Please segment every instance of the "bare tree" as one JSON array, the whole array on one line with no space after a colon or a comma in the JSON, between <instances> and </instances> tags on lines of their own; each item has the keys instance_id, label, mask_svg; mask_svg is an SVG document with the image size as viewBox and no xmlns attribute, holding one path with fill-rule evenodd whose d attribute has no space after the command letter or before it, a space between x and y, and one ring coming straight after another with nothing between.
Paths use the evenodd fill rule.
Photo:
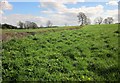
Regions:
<instances>
[{"instance_id":1,"label":"bare tree","mask_svg":"<svg viewBox=\"0 0 120 83\"><path fill-rule=\"evenodd\" d=\"M38 28L37 24L33 22L27 21L24 23L24 27L29 29L30 28Z\"/></svg>"},{"instance_id":2,"label":"bare tree","mask_svg":"<svg viewBox=\"0 0 120 83\"><path fill-rule=\"evenodd\" d=\"M24 23L20 21L19 20L18 25L20 28L24 28Z\"/></svg>"},{"instance_id":3,"label":"bare tree","mask_svg":"<svg viewBox=\"0 0 120 83\"><path fill-rule=\"evenodd\" d=\"M34 28L38 28L37 24L33 22L32 21L30 27Z\"/></svg>"},{"instance_id":4,"label":"bare tree","mask_svg":"<svg viewBox=\"0 0 120 83\"><path fill-rule=\"evenodd\" d=\"M67 23L63 24L66 26L67 26Z\"/></svg>"},{"instance_id":5,"label":"bare tree","mask_svg":"<svg viewBox=\"0 0 120 83\"><path fill-rule=\"evenodd\" d=\"M106 17L108 18L104 19L104 24L112 24L114 20L112 17Z\"/></svg>"},{"instance_id":6,"label":"bare tree","mask_svg":"<svg viewBox=\"0 0 120 83\"><path fill-rule=\"evenodd\" d=\"M49 20L48 20L46 25L48 26L46 27L52 27L52 22Z\"/></svg>"},{"instance_id":7,"label":"bare tree","mask_svg":"<svg viewBox=\"0 0 120 83\"><path fill-rule=\"evenodd\" d=\"M25 21L24 26L27 30L28 28L29 30L31 22L29 21Z\"/></svg>"},{"instance_id":8,"label":"bare tree","mask_svg":"<svg viewBox=\"0 0 120 83\"><path fill-rule=\"evenodd\" d=\"M99 24L100 25L102 23L103 19L102 17L98 17L96 18L95 18L94 22L96 23L94 24Z\"/></svg>"},{"instance_id":9,"label":"bare tree","mask_svg":"<svg viewBox=\"0 0 120 83\"><path fill-rule=\"evenodd\" d=\"M112 24L114 20L112 17L107 17L108 24Z\"/></svg>"},{"instance_id":10,"label":"bare tree","mask_svg":"<svg viewBox=\"0 0 120 83\"><path fill-rule=\"evenodd\" d=\"M80 12L77 16L79 21L78 21L80 24L81 27L83 25L86 24L87 16L82 12Z\"/></svg>"},{"instance_id":11,"label":"bare tree","mask_svg":"<svg viewBox=\"0 0 120 83\"><path fill-rule=\"evenodd\" d=\"M106 19L104 19L103 23L106 24L108 24L108 20Z\"/></svg>"},{"instance_id":12,"label":"bare tree","mask_svg":"<svg viewBox=\"0 0 120 83\"><path fill-rule=\"evenodd\" d=\"M87 18L86 21L86 25L92 24L91 23L91 22L90 18Z\"/></svg>"},{"instance_id":13,"label":"bare tree","mask_svg":"<svg viewBox=\"0 0 120 83\"><path fill-rule=\"evenodd\" d=\"M40 28L43 28L43 25L41 23Z\"/></svg>"}]
</instances>

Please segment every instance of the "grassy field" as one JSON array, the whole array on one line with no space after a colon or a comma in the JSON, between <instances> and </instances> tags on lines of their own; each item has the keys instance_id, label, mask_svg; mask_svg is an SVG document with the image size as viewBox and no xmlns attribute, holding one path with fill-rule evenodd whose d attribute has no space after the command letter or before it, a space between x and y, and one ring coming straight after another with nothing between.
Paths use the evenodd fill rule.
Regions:
<instances>
[{"instance_id":1,"label":"grassy field","mask_svg":"<svg viewBox=\"0 0 120 83\"><path fill-rule=\"evenodd\" d=\"M8 41L12 39L18 38L18 39L28 35L32 35L38 33L52 32L54 32L64 30L69 30L78 29L82 27L76 26L67 26L65 27L57 27L51 28L53 27L49 28L45 28L33 29L4 29L2 30L0 29L1 30L0 35L1 37L2 35L2 40L0 37L0 41L1 40L5 41L3 42Z\"/></svg>"},{"instance_id":2,"label":"grassy field","mask_svg":"<svg viewBox=\"0 0 120 83\"><path fill-rule=\"evenodd\" d=\"M67 81L65 80L74 81L106 81L104 80L111 81L116 81L120 78L118 76L120 72L118 66L118 36L119 38L118 31L118 25L114 24L110 25L90 25L82 27L77 27L77 29L67 29L61 28L54 30L56 31L50 31L43 33L39 33L36 28L35 33L36 31L38 32L33 35L29 35L25 37L18 39L11 39L10 41L4 42L3 42L2 63L2 73L3 81L11 81L9 80L16 81ZM24 30L15 30L17 32L22 31ZM15 31L13 30L9 30L13 32ZM34 31L35 30L31 30L33 33Z\"/></svg>"},{"instance_id":3,"label":"grassy field","mask_svg":"<svg viewBox=\"0 0 120 83\"><path fill-rule=\"evenodd\" d=\"M49 28L42 28L30 29L3 29L2 33L3 31L3 33L10 32L38 32L43 31L56 30L66 29L71 28L75 28L79 26L64 26L66 27L62 26L61 27L57 27L51 28L53 27Z\"/></svg>"}]
</instances>

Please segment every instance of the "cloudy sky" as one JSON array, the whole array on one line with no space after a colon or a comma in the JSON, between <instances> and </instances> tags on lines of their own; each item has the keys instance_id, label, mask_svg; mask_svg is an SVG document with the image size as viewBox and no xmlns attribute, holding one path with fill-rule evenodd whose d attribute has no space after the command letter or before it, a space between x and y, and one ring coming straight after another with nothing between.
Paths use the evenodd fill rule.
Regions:
<instances>
[{"instance_id":1,"label":"cloudy sky","mask_svg":"<svg viewBox=\"0 0 120 83\"><path fill-rule=\"evenodd\" d=\"M118 18L118 0L95 0L97 1L91 0L22 0L1 0L0 5L0 16L1 20L0 20L2 23L6 23L14 25L17 25L18 21L23 21L21 22L30 21L36 22L39 26L41 25L45 26L47 21L50 20L53 24L54 25L66 25L64 24L73 25L79 25L78 22L77 14L80 12L84 12L88 18L89 17L91 20L93 24L95 22L93 22L96 17L102 17L104 20L107 17L113 17L115 22L117 22ZM97 2L98 1L100 2Z\"/></svg>"}]
</instances>

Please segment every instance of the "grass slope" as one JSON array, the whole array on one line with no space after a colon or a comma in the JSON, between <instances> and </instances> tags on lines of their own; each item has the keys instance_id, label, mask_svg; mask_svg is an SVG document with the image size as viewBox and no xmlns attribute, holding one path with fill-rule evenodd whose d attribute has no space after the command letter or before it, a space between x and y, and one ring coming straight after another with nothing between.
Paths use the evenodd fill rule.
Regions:
<instances>
[{"instance_id":1,"label":"grass slope","mask_svg":"<svg viewBox=\"0 0 120 83\"><path fill-rule=\"evenodd\" d=\"M0 29L1 30L0 35L1 39L0 37L0 40L5 41L3 42L8 41L12 39L16 39L23 38L25 36L32 35L38 33L43 33L50 32L54 32L64 30L72 30L82 28L79 26L68 26L64 27L57 27L51 28L53 27L49 28L45 28L33 29L4 29L2 30ZM1 37L1 36L2 36L3 37Z\"/></svg>"},{"instance_id":2,"label":"grass slope","mask_svg":"<svg viewBox=\"0 0 120 83\"><path fill-rule=\"evenodd\" d=\"M55 32L39 33L33 36L31 35L27 37L21 38L23 39L13 39L8 42L4 43L3 42L3 46L4 52L3 50L2 64L3 68L2 69L2 73L3 81L17 80L18 81L67 81L65 80L74 81L90 81L88 80L97 81L102 81L107 80L116 81L119 79L118 74L119 76L118 63L118 30L117 25L113 24L114 25L92 25L86 26L80 29L74 30L64 30L57 32Z\"/></svg>"}]
</instances>

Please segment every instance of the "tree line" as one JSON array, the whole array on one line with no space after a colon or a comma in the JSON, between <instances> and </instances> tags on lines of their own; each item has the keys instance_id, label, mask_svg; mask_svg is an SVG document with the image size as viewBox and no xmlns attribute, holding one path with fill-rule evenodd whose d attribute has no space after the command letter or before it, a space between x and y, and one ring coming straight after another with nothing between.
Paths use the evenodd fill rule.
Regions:
<instances>
[{"instance_id":1,"label":"tree line","mask_svg":"<svg viewBox=\"0 0 120 83\"><path fill-rule=\"evenodd\" d=\"M0 24L0 28L5 29L17 29L17 27L12 25L6 24Z\"/></svg>"},{"instance_id":2,"label":"tree line","mask_svg":"<svg viewBox=\"0 0 120 83\"><path fill-rule=\"evenodd\" d=\"M84 14L86 13L81 12L76 16L78 17L78 21L80 24L80 26L85 25L91 24L91 22L90 18L89 18ZM96 24L100 24L99 25L103 23L104 24L112 24L114 20L112 17L108 17L104 19L102 17L98 17L94 19L94 23Z\"/></svg>"},{"instance_id":3,"label":"tree line","mask_svg":"<svg viewBox=\"0 0 120 83\"><path fill-rule=\"evenodd\" d=\"M42 24L39 28L38 26L35 22L27 21L23 22L19 21L17 24L18 26L19 27L7 24L0 24L0 28L5 29L29 29L42 28L43 27ZM80 12L79 12L77 16L78 17L78 21L80 24L80 26L86 25L90 25L91 23L90 17L89 19L85 14L86 13ZM98 25L103 24L112 24L114 20L112 17L108 17L104 19L102 17L98 17L94 19L94 23L96 24L100 24ZM53 24L49 19L46 24L46 27L49 27L47 28L52 27L56 27L58 26L53 26ZM66 22L65 25L66 26L67 26Z\"/></svg>"},{"instance_id":4,"label":"tree line","mask_svg":"<svg viewBox=\"0 0 120 83\"><path fill-rule=\"evenodd\" d=\"M34 22L28 21L22 22L20 21L16 24L19 26L15 26L8 24L0 24L0 28L5 29L30 29L43 28L48 28L52 27L53 28L58 26L52 26L53 23L49 20L48 20L46 24L46 27L42 26L42 24L39 28L38 25Z\"/></svg>"}]
</instances>

